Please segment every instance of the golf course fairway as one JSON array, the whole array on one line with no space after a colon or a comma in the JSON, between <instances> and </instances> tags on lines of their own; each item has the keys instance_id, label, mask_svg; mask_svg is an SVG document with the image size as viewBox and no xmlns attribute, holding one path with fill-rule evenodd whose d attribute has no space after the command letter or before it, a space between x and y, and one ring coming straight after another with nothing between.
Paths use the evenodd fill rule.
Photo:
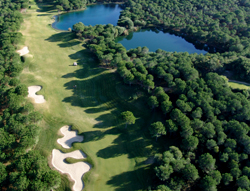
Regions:
<instances>
[{"instance_id":1,"label":"golf course fairway","mask_svg":"<svg viewBox=\"0 0 250 191\"><path fill-rule=\"evenodd\" d=\"M64 152L71 152L75 150L82 150L88 157L84 160L91 165L91 170L83 176L83 181L85 186L84 190L91 191L106 191L118 190L116 191L142 190L147 189L150 184L150 176L153 171L150 165L144 162L156 153L162 151L157 151L153 149L153 144L160 144L149 137L148 126L157 119L158 114L149 110L142 92L134 87L130 87L123 84L118 75L114 69L106 69L99 67L94 55L84 48L84 43L75 39L74 33L54 30L51 26L53 16L59 13L50 5L33 3L24 15L24 21L20 31L24 37L24 45L29 47L29 52L32 56L25 59L25 66L20 78L21 82L29 86L33 86L37 85L42 87L38 94L43 95L46 101L41 104L34 104L36 110L43 114L43 121L39 124L42 128L39 139L35 147L35 149L40 151L43 155L47 157L51 167L51 154L53 149L58 149ZM72 130L78 130L78 134L84 136L84 140L80 143L74 143L70 149L66 149L60 146L56 140L62 137L59 133L59 129L65 125L72 125ZM125 129L125 124L120 118L120 113L127 110L132 111L137 119L135 125L130 125ZM56 190L69 190L73 184L66 177L66 175L62 175L62 185ZM79 66L72 66L73 62L77 62Z\"/></svg>"}]
</instances>

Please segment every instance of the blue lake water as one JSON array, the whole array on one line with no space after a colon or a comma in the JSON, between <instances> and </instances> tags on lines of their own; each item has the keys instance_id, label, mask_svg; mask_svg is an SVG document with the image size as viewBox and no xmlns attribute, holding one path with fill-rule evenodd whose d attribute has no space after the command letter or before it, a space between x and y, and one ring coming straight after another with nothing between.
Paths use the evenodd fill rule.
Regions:
<instances>
[{"instance_id":1,"label":"blue lake water","mask_svg":"<svg viewBox=\"0 0 250 191\"><path fill-rule=\"evenodd\" d=\"M121 9L120 5L114 4L96 4L98 5L93 5L87 6L87 8L86 9L82 11L72 12L60 15L55 23L53 23L53 27L54 27L61 30L68 30L68 28L72 28L73 25L79 22L82 22L83 24L88 26L91 25L93 26L99 24L108 24L117 25L117 21L118 21Z\"/></svg>"},{"instance_id":2,"label":"blue lake water","mask_svg":"<svg viewBox=\"0 0 250 191\"><path fill-rule=\"evenodd\" d=\"M175 52L201 53L205 54L207 52L204 50L200 50L196 48L193 44L188 42L181 37L177 36L157 30L142 29L136 32L132 32L126 37L122 36L117 38L116 41L120 43L128 50L132 48L135 48L139 46L143 47L144 46L148 47L151 52L158 50L156 49L160 49L171 52L177 51ZM55 28L62 30L68 30L68 28L72 28L73 25L81 21L85 25L91 25L93 26L99 24L111 24L116 25L119 18L120 12L122 9L120 5L114 4L97 4L95 5L89 5L86 9L82 11L72 12L60 15L57 17L57 21L51 25Z\"/></svg>"},{"instance_id":3,"label":"blue lake water","mask_svg":"<svg viewBox=\"0 0 250 191\"><path fill-rule=\"evenodd\" d=\"M141 47L145 46L149 48L149 51L154 52L158 49L161 49L170 52L175 52L173 51L180 52L197 53L197 54L204 53L202 54L208 53L204 50L200 50L196 48L193 44L188 42L184 39L181 37L177 36L173 34L165 33L161 31L157 30L146 29L142 29L136 32L132 32L127 36L122 36L117 38L116 41L117 42L121 43L127 50L141 46Z\"/></svg>"}]
</instances>

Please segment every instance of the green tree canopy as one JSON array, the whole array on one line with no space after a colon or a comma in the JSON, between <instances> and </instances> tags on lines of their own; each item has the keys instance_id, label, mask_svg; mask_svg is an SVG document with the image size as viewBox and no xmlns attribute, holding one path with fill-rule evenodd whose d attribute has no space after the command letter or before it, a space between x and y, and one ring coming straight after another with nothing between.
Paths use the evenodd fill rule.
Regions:
<instances>
[{"instance_id":1,"label":"green tree canopy","mask_svg":"<svg viewBox=\"0 0 250 191\"><path fill-rule=\"evenodd\" d=\"M122 118L125 122L126 124L125 128L127 128L127 124L135 124L135 122L136 118L134 117L133 113L129 111L126 111L121 113Z\"/></svg>"}]
</instances>

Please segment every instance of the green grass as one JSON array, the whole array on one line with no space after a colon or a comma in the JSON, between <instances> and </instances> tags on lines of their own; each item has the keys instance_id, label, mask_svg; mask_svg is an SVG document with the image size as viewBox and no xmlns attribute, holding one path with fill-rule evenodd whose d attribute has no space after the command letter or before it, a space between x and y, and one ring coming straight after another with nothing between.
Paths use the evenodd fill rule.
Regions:
<instances>
[{"instance_id":1,"label":"green grass","mask_svg":"<svg viewBox=\"0 0 250 191\"><path fill-rule=\"evenodd\" d=\"M44 88L38 93L44 95L46 100L45 104L35 104L35 109L43 113L44 119L41 123L42 130L37 145L34 147L41 152L46 157L50 158L52 149L57 148L64 152L68 152L79 149L85 152L88 156L87 161L92 165L92 169L83 177L85 188L84 190L93 191L105 190L109 191L114 190L118 191L141 190L146 189L150 183L150 177L152 174L152 170L151 166L144 163L148 157L164 150L157 150L152 148L159 148L160 141L156 142L148 136L148 126L153 122L159 119L159 115L155 112L150 112L147 107L144 94L142 92L135 96L138 92L138 88L125 86L120 80L119 75L112 70L107 70L99 67L94 55L84 48L82 42L75 40L73 34L68 32L61 32L51 28L52 18L57 12L48 5L32 6L25 15L25 21L22 26L21 31L25 38L25 44L30 48L30 53L34 57L26 59L25 67L20 77L21 82L27 85L40 85ZM72 128L78 130L79 134L84 136L84 141L81 143L74 143L72 149L64 149L55 141L59 138L58 131L63 125L72 125ZM124 124L119 117L120 113L127 110L132 111L137 118L135 125L132 125L125 129ZM57 190L67 190L70 186L65 174L62 178L62 186ZM72 66L74 61L78 62L79 66ZM77 89L73 89L73 85L77 85Z\"/></svg>"},{"instance_id":2,"label":"green grass","mask_svg":"<svg viewBox=\"0 0 250 191\"><path fill-rule=\"evenodd\" d=\"M234 89L249 89L250 87L250 86L243 84L239 82L235 83L237 82L228 82L229 86L233 88Z\"/></svg>"}]
</instances>

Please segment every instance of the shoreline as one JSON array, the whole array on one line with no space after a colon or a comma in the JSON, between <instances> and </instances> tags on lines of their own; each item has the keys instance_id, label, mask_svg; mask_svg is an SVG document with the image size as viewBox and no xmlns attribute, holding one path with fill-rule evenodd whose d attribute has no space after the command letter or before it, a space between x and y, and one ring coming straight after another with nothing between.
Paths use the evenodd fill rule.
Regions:
<instances>
[{"instance_id":1,"label":"shoreline","mask_svg":"<svg viewBox=\"0 0 250 191\"><path fill-rule=\"evenodd\" d=\"M71 32L67 30L58 29L55 25L58 21L57 20L59 16L60 18L60 16L68 13L77 12L85 11L86 10L88 6L96 5L101 4L99 5L104 4L102 5L112 4L121 5L126 3L122 2L118 2L104 3L103 3L98 3L100 2L96 3L87 4L85 8L74 10L67 11L63 11L59 14L53 16L52 19L54 20L52 24L51 25L52 28L56 30L66 32L66 31Z\"/></svg>"}]
</instances>

